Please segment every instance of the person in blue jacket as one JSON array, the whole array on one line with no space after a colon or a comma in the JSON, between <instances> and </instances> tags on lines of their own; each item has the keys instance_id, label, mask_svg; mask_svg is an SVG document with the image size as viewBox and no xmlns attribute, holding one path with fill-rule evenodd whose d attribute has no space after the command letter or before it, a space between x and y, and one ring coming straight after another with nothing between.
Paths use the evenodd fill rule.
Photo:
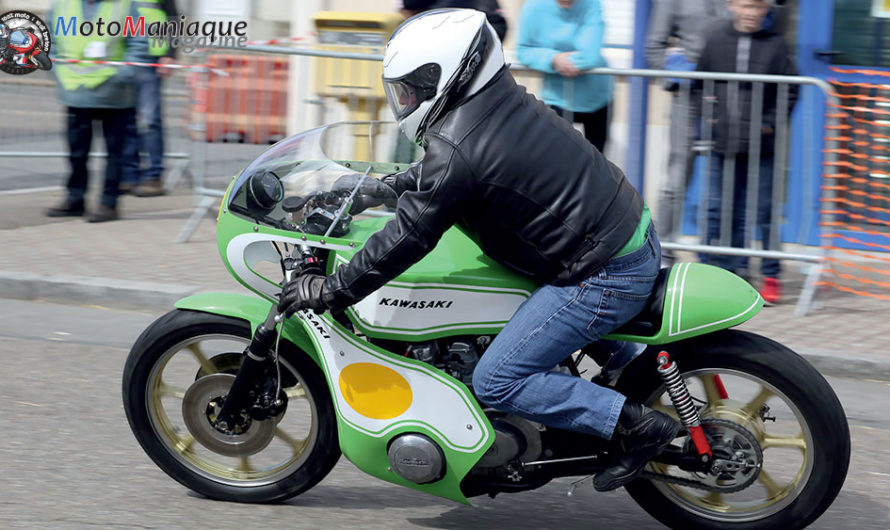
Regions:
<instances>
[{"instance_id":1,"label":"person in blue jacket","mask_svg":"<svg viewBox=\"0 0 890 530\"><path fill-rule=\"evenodd\" d=\"M599 150L603 151L606 142L609 120L609 109L612 98L612 82L610 77L582 73L588 69L608 66L601 53L605 28L600 0L529 0L523 5L520 16L518 40L518 58L525 66L544 73L543 86L540 98L556 112L570 121L583 124L585 137Z\"/></svg>"}]
</instances>

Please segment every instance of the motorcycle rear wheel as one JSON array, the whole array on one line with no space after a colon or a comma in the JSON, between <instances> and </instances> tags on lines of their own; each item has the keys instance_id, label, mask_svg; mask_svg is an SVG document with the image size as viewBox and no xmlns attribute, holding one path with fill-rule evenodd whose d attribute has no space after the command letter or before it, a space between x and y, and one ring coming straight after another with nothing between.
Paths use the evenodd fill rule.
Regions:
<instances>
[{"instance_id":1,"label":"motorcycle rear wheel","mask_svg":"<svg viewBox=\"0 0 890 530\"><path fill-rule=\"evenodd\" d=\"M239 365L241 352L251 339L251 326L244 320L194 311L174 310L155 321L136 341L125 364L122 391L125 411L132 431L147 454L164 472L191 490L212 499L254 503L277 502L300 494L316 484L330 472L340 456L335 414L323 373L310 357L282 338L280 346L282 389L288 397L286 410L276 417L261 421L247 420L242 434L229 436L216 432L208 420L215 399L224 396Z\"/></svg>"},{"instance_id":2,"label":"motorcycle rear wheel","mask_svg":"<svg viewBox=\"0 0 890 530\"><path fill-rule=\"evenodd\" d=\"M727 440L737 439L737 447L750 446L750 457L761 464L754 479L745 485L738 481L739 492L730 491L733 481L683 472L672 466L650 462L646 471L711 482L712 486L727 487L726 492L705 491L656 479L640 478L627 485L626 490L649 514L672 528L742 529L803 528L819 517L835 499L845 481L850 455L849 428L841 405L832 388L817 370L791 350L767 338L741 331L727 330L659 347L651 347L623 373L616 388L630 398L677 417L656 370L655 357L660 350L668 351L677 363L705 423L710 419L714 425L736 425L734 432L724 433ZM756 445L747 443L746 432L756 438Z\"/></svg>"}]
</instances>

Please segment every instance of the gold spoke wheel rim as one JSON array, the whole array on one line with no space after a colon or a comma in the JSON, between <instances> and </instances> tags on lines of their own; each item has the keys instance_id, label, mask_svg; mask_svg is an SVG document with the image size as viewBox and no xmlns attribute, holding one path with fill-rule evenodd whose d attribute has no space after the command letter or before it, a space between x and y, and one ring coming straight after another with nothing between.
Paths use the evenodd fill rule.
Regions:
<instances>
[{"instance_id":1,"label":"gold spoke wheel rim","mask_svg":"<svg viewBox=\"0 0 890 530\"><path fill-rule=\"evenodd\" d=\"M813 462L811 457L813 441L805 420L800 412L785 395L757 377L730 369L704 369L683 374L685 380L700 389L694 396L708 402L700 411L703 419L710 417L732 421L741 425L754 435L766 457L770 449L777 448L797 450L802 456L800 466L789 480L777 481L770 472L765 461L755 482L744 491L748 491L756 485L764 493L758 501L733 502L733 496L737 493L724 493L700 490L656 480L651 481L654 486L681 507L703 517L735 522L761 519L778 512L793 501L801 492L812 469ZM792 413L800 428L799 435L774 435L769 433L769 428L760 416L761 407L772 400L780 400ZM713 375L727 375L759 385L760 389L749 399L744 402L732 401L732 389L728 390L730 399L721 399ZM651 407L677 418L663 387L650 399ZM677 467L652 462L648 467L653 472L691 478L688 473L679 472Z\"/></svg>"},{"instance_id":2,"label":"gold spoke wheel rim","mask_svg":"<svg viewBox=\"0 0 890 530\"><path fill-rule=\"evenodd\" d=\"M282 376L286 368L298 379L296 384L282 388L288 398L288 407L284 417L293 409L309 409L311 416L309 432L305 436L292 434L280 424L275 427L274 439L278 441L278 451L288 455L271 464L267 463L260 465L257 457L264 454L227 457L214 453L199 443L184 427L180 427L171 415L173 411L178 410L188 389L170 382L165 378L166 370L178 356L186 356L203 375L219 373L212 360L215 353L203 350L202 343L218 340L233 342L246 346L248 340L240 336L224 334L214 334L193 337L169 349L153 367L146 390L150 421L159 438L177 460L199 473L215 480L237 485L271 483L291 474L302 465L317 437L317 413L313 398L299 379L299 375L282 357ZM165 405L165 400L171 400L177 405Z\"/></svg>"}]
</instances>

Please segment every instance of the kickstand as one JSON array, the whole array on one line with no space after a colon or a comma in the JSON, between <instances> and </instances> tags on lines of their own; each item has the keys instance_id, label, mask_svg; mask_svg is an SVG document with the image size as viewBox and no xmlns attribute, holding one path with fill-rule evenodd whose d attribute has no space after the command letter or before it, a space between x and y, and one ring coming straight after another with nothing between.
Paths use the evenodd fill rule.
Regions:
<instances>
[{"instance_id":1,"label":"kickstand","mask_svg":"<svg viewBox=\"0 0 890 530\"><path fill-rule=\"evenodd\" d=\"M571 483L567 492L567 496L573 496L575 491L578 486L584 482L590 480L592 484L593 474L588 476L584 477L575 481Z\"/></svg>"}]
</instances>

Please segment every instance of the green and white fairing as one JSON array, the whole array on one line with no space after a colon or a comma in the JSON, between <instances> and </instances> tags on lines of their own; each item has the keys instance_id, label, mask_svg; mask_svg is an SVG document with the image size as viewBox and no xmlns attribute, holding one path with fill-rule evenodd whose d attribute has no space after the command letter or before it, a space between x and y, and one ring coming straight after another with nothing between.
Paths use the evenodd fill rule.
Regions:
<instances>
[{"instance_id":1,"label":"green and white fairing","mask_svg":"<svg viewBox=\"0 0 890 530\"><path fill-rule=\"evenodd\" d=\"M537 285L488 258L458 227L450 229L431 253L388 284L347 310L355 334L329 316L303 312L286 324L283 336L304 349L323 367L337 411L341 450L357 467L380 478L466 503L459 483L494 441L493 429L466 385L430 365L389 352L371 343L368 338L418 342L453 335L496 335ZM232 182L222 202L218 224L218 244L223 261L238 281L270 302L277 301L282 276L278 249L308 247L327 253L327 274L348 262L370 236L385 224L393 211L379 205L354 218L347 213L350 204L377 184L373 179L404 170L423 155L416 146L401 139L394 123L337 123L291 137L269 148ZM669 275L661 324L645 335L614 335L618 338L650 344L671 342L739 324L754 315L763 303L756 291L736 276L717 268L696 264L677 265ZM442 449L447 467L441 479L423 484L407 481L390 470L386 447L394 437L407 432L424 434ZM244 298L242 305L230 298L223 304L209 296L186 299L178 307L209 310L243 318L257 326L266 316L253 299ZM339 178L354 174L355 188L334 190Z\"/></svg>"}]
</instances>

